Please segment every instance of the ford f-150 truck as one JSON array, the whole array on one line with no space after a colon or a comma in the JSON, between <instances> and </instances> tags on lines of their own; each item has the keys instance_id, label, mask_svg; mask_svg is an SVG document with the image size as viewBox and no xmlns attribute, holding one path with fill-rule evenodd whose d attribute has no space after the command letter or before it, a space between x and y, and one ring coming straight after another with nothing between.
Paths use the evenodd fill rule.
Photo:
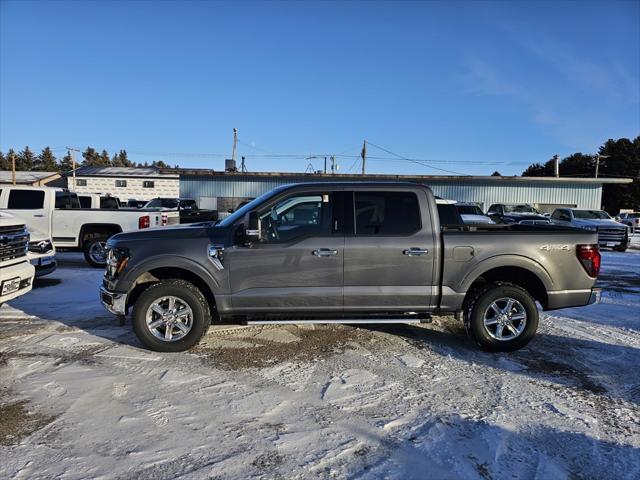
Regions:
<instances>
[{"instance_id":1,"label":"ford f-150 truck","mask_svg":"<svg viewBox=\"0 0 640 480\"><path fill-rule=\"evenodd\" d=\"M408 183L334 182L282 186L254 200L217 224L206 223L114 235L107 243L108 263L99 295L109 311L123 317L133 307L132 322L136 334L147 347L159 351L183 351L198 342L213 322L270 323L374 323L426 321L430 313L451 313L463 320L468 332L485 350L508 351L523 347L534 336L538 323L537 301L545 311L596 303L600 291L593 288L601 265L596 234L571 228L532 225L456 226L441 228L436 202L429 187Z\"/></svg>"}]
</instances>

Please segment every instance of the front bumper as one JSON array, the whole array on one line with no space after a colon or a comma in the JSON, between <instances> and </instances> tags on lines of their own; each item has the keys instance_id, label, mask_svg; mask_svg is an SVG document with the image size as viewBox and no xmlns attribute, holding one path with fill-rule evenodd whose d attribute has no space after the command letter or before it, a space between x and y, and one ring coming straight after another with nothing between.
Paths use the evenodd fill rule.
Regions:
<instances>
[{"instance_id":1,"label":"front bumper","mask_svg":"<svg viewBox=\"0 0 640 480\"><path fill-rule=\"evenodd\" d=\"M100 286L100 298L101 302L106 309L110 312L116 315L126 315L126 304L127 294L125 293L112 292L107 290L104 286Z\"/></svg>"},{"instance_id":2,"label":"front bumper","mask_svg":"<svg viewBox=\"0 0 640 480\"><path fill-rule=\"evenodd\" d=\"M52 272L56 270L57 266L57 262L54 256L48 256L46 257L35 258L30 260L31 264L35 267L35 277L39 277L47 275Z\"/></svg>"},{"instance_id":3,"label":"front bumper","mask_svg":"<svg viewBox=\"0 0 640 480\"><path fill-rule=\"evenodd\" d=\"M6 280L19 279L19 289L7 294L3 295L0 294L0 304L18 297L29 292L31 290L35 271L34 267L25 259L25 260L10 266L4 266L0 268L0 289Z\"/></svg>"}]
</instances>

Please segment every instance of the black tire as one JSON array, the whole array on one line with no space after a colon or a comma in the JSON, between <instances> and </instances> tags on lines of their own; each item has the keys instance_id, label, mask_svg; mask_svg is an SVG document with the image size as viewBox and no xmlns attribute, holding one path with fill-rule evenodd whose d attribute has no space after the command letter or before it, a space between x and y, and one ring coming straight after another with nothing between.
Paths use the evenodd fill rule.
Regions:
<instances>
[{"instance_id":1,"label":"black tire","mask_svg":"<svg viewBox=\"0 0 640 480\"><path fill-rule=\"evenodd\" d=\"M83 244L83 249L84 257L86 261L91 267L96 268L104 268L106 265L106 256L104 260L98 259L92 251L92 249L96 248L99 244L105 244L110 236L102 235L98 235L93 237L86 240Z\"/></svg>"},{"instance_id":2,"label":"black tire","mask_svg":"<svg viewBox=\"0 0 640 480\"><path fill-rule=\"evenodd\" d=\"M620 246L617 246L613 248L615 251L622 252L626 252L626 251L628 248L628 243Z\"/></svg>"},{"instance_id":3,"label":"black tire","mask_svg":"<svg viewBox=\"0 0 640 480\"><path fill-rule=\"evenodd\" d=\"M160 352L179 352L187 350L199 342L206 333L211 322L210 312L208 303L201 291L191 283L178 279L162 280L150 286L140 294L134 306L132 320L133 328L140 341L149 349ZM153 303L164 297L176 297L190 307L192 312L192 324L188 333L178 340L170 341L160 339L154 335L148 326L146 318L147 312Z\"/></svg>"},{"instance_id":4,"label":"black tire","mask_svg":"<svg viewBox=\"0 0 640 480\"><path fill-rule=\"evenodd\" d=\"M526 290L514 284L505 282L496 282L476 291L468 303L465 313L468 331L470 335L482 349L489 351L501 351L505 352L517 350L525 346L536 335L539 319L538 311L534 299ZM492 327L485 325L485 316L489 310L492 303L506 298L514 300L519 303L516 308L522 307L526 315L523 329L515 338L502 340L495 338L497 331L491 332ZM512 326L518 330L519 322L514 320Z\"/></svg>"}]
</instances>

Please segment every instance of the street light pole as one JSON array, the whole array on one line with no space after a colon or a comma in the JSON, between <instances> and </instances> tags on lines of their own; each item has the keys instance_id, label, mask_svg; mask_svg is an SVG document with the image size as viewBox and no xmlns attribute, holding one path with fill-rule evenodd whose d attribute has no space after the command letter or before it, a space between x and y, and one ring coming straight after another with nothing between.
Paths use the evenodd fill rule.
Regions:
<instances>
[{"instance_id":1,"label":"street light pole","mask_svg":"<svg viewBox=\"0 0 640 480\"><path fill-rule=\"evenodd\" d=\"M595 172L595 178L598 178L599 171L599 167L600 159L603 159L611 157L608 155L604 155L596 154L595 157L596 161Z\"/></svg>"}]
</instances>

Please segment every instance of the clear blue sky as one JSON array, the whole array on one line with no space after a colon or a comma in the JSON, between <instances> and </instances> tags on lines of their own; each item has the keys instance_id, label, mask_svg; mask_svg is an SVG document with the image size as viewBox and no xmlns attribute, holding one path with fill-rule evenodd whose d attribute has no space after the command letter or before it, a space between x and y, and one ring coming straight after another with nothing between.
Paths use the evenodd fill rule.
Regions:
<instances>
[{"instance_id":1,"label":"clear blue sky","mask_svg":"<svg viewBox=\"0 0 640 480\"><path fill-rule=\"evenodd\" d=\"M304 171L307 162L301 158L272 159L265 154L359 154L363 138L405 157L434 160L431 165L461 173L489 174L496 169L505 174L520 174L528 163L580 151L592 154L605 139L640 135L640 1L511 2L239 2L105 1L37 2L0 0L0 149L53 146L61 156L65 145L128 150L135 161L163 160L187 167L223 168L223 156L230 156L233 126L239 128L239 154L246 156L250 171ZM443 173L425 166L371 158L368 170L373 173ZM356 158L338 157L342 172L350 168ZM391 156L370 146L369 156ZM316 169L323 161L313 160Z\"/></svg>"}]
</instances>

